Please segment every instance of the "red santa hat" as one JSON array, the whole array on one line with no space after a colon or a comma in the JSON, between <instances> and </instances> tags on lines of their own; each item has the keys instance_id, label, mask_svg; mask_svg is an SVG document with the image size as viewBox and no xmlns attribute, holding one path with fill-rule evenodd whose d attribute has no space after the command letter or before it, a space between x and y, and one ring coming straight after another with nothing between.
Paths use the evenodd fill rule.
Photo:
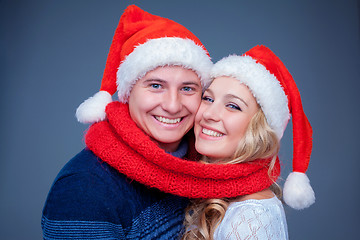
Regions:
<instances>
[{"instance_id":1,"label":"red santa hat","mask_svg":"<svg viewBox=\"0 0 360 240\"><path fill-rule=\"evenodd\" d=\"M312 147L312 128L303 110L300 94L293 78L281 60L268 48L264 46L256 46L241 56L232 55L220 60L214 66L211 72L211 78L226 76L232 77L237 79L248 87L261 107L271 128L273 129L280 140L291 116L292 116L293 132L293 171L288 177L285 183L283 191L283 197L287 205L295 209L302 209L308 207L315 202L315 195L308 178L305 173L309 164Z\"/></svg>"},{"instance_id":2,"label":"red santa hat","mask_svg":"<svg viewBox=\"0 0 360 240\"><path fill-rule=\"evenodd\" d=\"M127 7L121 17L113 38L106 64L102 80L100 91L82 103L78 108L76 112L76 116L79 122L86 123L91 123L101 121L106 118L105 109L106 105L112 101L112 95L118 90L118 97L120 102L126 103L132 88L138 79L142 77L148 72L160 66L180 66L195 71L199 77L203 88L209 83L209 71L212 66L212 62L206 49L196 36L183 26L171 20L148 13L134 5Z\"/></svg>"}]
</instances>

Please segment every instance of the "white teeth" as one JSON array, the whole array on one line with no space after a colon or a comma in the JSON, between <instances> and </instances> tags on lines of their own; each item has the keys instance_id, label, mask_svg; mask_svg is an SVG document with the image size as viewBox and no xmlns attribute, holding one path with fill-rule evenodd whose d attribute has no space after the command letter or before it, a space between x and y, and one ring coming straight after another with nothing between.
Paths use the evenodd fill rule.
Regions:
<instances>
[{"instance_id":1,"label":"white teeth","mask_svg":"<svg viewBox=\"0 0 360 240\"><path fill-rule=\"evenodd\" d=\"M180 122L181 120L181 118L172 119L166 118L159 116L155 116L155 118L159 121L163 123L170 124L175 124Z\"/></svg>"},{"instance_id":2,"label":"white teeth","mask_svg":"<svg viewBox=\"0 0 360 240\"><path fill-rule=\"evenodd\" d=\"M203 128L202 130L202 134L203 132L206 136L207 135L215 137L219 137L223 136L223 134L207 129Z\"/></svg>"}]
</instances>

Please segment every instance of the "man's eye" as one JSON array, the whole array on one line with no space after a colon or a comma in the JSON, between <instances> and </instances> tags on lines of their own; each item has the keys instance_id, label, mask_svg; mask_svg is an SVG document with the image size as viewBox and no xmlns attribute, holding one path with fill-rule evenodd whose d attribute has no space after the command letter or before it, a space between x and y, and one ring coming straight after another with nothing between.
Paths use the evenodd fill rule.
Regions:
<instances>
[{"instance_id":1,"label":"man's eye","mask_svg":"<svg viewBox=\"0 0 360 240\"><path fill-rule=\"evenodd\" d=\"M160 89L161 87L161 85L159 84L150 84L150 87L156 89Z\"/></svg>"},{"instance_id":2,"label":"man's eye","mask_svg":"<svg viewBox=\"0 0 360 240\"><path fill-rule=\"evenodd\" d=\"M191 91L194 89L191 87L183 87L182 89L187 92Z\"/></svg>"},{"instance_id":3,"label":"man's eye","mask_svg":"<svg viewBox=\"0 0 360 240\"><path fill-rule=\"evenodd\" d=\"M207 96L203 96L202 99L202 100L207 102L211 102L211 103L215 101L211 98Z\"/></svg>"}]
</instances>

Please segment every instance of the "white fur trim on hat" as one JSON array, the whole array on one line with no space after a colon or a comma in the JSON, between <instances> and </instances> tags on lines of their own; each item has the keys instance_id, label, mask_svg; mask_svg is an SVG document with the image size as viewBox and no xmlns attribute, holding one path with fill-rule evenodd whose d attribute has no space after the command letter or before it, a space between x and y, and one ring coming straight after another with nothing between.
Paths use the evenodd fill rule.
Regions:
<instances>
[{"instance_id":1,"label":"white fur trim on hat","mask_svg":"<svg viewBox=\"0 0 360 240\"><path fill-rule=\"evenodd\" d=\"M275 131L279 139L282 139L283 133L290 118L290 113L288 107L288 100L283 89L275 76L268 71L262 64L258 63L252 58L249 56L234 56L236 55L224 58L215 64L211 72L211 78L214 78L224 76L232 77L237 79L248 87L261 107L271 128Z\"/></svg>"},{"instance_id":2,"label":"white fur trim on hat","mask_svg":"<svg viewBox=\"0 0 360 240\"><path fill-rule=\"evenodd\" d=\"M315 202L315 194L310 184L310 181L306 175L306 174L298 172L293 172L289 174L289 175L284 185L283 192L283 197L286 204L295 209L300 210L308 207Z\"/></svg>"},{"instance_id":3,"label":"white fur trim on hat","mask_svg":"<svg viewBox=\"0 0 360 240\"><path fill-rule=\"evenodd\" d=\"M163 37L165 38L151 39L135 48L120 65L117 74L117 86L119 101L126 103L130 94L131 89L138 79L144 76L148 72L160 66L174 65L183 66L184 68L194 70L200 78L203 87L207 87L209 83L209 72L213 64L212 63L209 56L207 55L207 51L201 46L195 44L192 40L175 37Z\"/></svg>"},{"instance_id":4,"label":"white fur trim on hat","mask_svg":"<svg viewBox=\"0 0 360 240\"><path fill-rule=\"evenodd\" d=\"M108 103L112 102L112 98L110 94L106 91L99 91L91 97L86 100L77 108L76 113L76 117L79 122L84 123L92 123L101 121L105 119L106 117L105 109Z\"/></svg>"}]
</instances>

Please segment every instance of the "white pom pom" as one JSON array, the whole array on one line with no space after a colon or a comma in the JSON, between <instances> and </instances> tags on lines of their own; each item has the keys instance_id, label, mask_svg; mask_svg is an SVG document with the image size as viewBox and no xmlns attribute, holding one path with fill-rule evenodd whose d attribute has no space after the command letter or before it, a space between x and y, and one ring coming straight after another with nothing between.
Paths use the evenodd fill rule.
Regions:
<instances>
[{"instance_id":1,"label":"white pom pom","mask_svg":"<svg viewBox=\"0 0 360 240\"><path fill-rule=\"evenodd\" d=\"M106 117L105 109L108 103L112 102L112 98L110 94L106 91L99 91L91 97L86 100L77 108L76 113L76 117L79 122L84 123L92 123L101 121L105 119Z\"/></svg>"},{"instance_id":2,"label":"white pom pom","mask_svg":"<svg viewBox=\"0 0 360 240\"><path fill-rule=\"evenodd\" d=\"M295 209L300 210L308 207L315 202L315 195L313 190L310 184L310 181L306 175L306 174L298 172L292 172L288 177L285 183L283 191L283 197L286 204Z\"/></svg>"}]
</instances>

